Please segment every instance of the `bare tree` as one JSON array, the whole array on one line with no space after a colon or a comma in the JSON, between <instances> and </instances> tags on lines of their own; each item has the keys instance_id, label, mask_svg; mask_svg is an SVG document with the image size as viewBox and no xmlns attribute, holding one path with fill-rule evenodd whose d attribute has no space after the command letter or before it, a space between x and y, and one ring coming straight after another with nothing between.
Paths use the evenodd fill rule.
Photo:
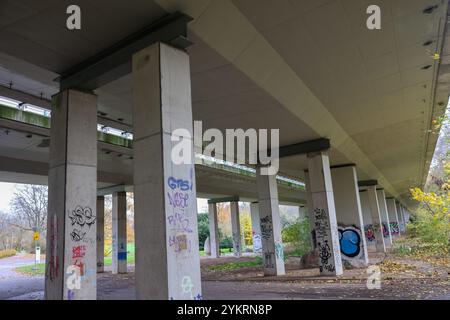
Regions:
<instances>
[{"instance_id":1,"label":"bare tree","mask_svg":"<svg viewBox=\"0 0 450 320\"><path fill-rule=\"evenodd\" d=\"M47 186L33 185L24 185L16 187L16 190L10 203L12 214L18 219L18 223L15 226L24 230L41 231L45 231L46 227L47 216L48 194Z\"/></svg>"}]
</instances>

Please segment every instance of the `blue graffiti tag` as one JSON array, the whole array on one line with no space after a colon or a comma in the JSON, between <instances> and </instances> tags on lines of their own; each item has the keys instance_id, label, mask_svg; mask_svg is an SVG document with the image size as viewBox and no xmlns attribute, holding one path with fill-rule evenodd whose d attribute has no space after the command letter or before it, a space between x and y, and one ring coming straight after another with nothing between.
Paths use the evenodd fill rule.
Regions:
<instances>
[{"instance_id":1,"label":"blue graffiti tag","mask_svg":"<svg viewBox=\"0 0 450 320\"><path fill-rule=\"evenodd\" d=\"M357 230L350 228L339 228L339 236L341 251L342 254L348 257L352 258L357 256L360 254L361 238Z\"/></svg>"},{"instance_id":2,"label":"blue graffiti tag","mask_svg":"<svg viewBox=\"0 0 450 320\"><path fill-rule=\"evenodd\" d=\"M177 188L183 191L193 190L192 189L193 185L190 181L181 179L177 179L171 176L172 177L169 177L167 182L169 187L173 190L177 189Z\"/></svg>"}]
</instances>

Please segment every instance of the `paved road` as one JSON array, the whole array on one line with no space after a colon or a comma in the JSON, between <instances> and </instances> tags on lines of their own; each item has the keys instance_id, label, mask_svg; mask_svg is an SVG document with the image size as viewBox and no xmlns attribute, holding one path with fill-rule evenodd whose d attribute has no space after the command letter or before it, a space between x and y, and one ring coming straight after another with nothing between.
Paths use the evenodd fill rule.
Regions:
<instances>
[{"instance_id":1,"label":"paved road","mask_svg":"<svg viewBox=\"0 0 450 320\"><path fill-rule=\"evenodd\" d=\"M8 299L23 295L29 295L30 293L42 291L44 287L44 277L31 277L20 274L14 271L14 269L21 266L30 265L34 263L34 255L26 254L19 254L15 256L7 258L0 259L0 300ZM41 258L45 260L45 257Z\"/></svg>"}]
</instances>

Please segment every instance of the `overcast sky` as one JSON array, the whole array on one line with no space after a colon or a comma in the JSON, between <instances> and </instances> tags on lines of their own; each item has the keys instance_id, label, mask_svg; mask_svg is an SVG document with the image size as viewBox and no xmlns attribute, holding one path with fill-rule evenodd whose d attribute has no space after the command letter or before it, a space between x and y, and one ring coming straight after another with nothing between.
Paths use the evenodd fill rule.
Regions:
<instances>
[{"instance_id":1,"label":"overcast sky","mask_svg":"<svg viewBox=\"0 0 450 320\"><path fill-rule=\"evenodd\" d=\"M10 208L9 204L14 192L15 186L18 184L6 183L1 183L0 181L0 211L6 212L10 212ZM197 199L198 209L198 213L203 213L208 212L208 207L207 200L205 199Z\"/></svg>"}]
</instances>

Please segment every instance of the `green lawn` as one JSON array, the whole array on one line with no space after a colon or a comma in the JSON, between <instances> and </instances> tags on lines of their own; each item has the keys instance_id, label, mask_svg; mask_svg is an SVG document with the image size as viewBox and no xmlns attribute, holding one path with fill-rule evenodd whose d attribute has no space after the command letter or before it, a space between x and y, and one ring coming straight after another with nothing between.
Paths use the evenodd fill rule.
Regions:
<instances>
[{"instance_id":1,"label":"green lawn","mask_svg":"<svg viewBox=\"0 0 450 320\"><path fill-rule=\"evenodd\" d=\"M210 266L209 265L208 269L218 271L234 270L236 269L248 267L257 267L262 266L262 258L260 257L256 257L249 261L237 262L235 262L216 265Z\"/></svg>"},{"instance_id":2,"label":"green lawn","mask_svg":"<svg viewBox=\"0 0 450 320\"><path fill-rule=\"evenodd\" d=\"M40 276L45 274L45 265L46 264L42 263L37 265L37 270L34 270L35 267L34 264L15 268L15 271L21 273L28 275L35 276ZM130 264L134 264L135 262L135 247L134 243L128 243L127 246L127 263ZM112 264L112 260L111 255L104 257L104 262L105 266L109 266ZM112 251L111 250L109 245L109 249L107 246L108 251Z\"/></svg>"},{"instance_id":3,"label":"green lawn","mask_svg":"<svg viewBox=\"0 0 450 320\"><path fill-rule=\"evenodd\" d=\"M36 265L36 270L34 270L35 266L34 264L15 268L15 271L20 273L32 276L39 276L44 275L45 271L45 263L41 263Z\"/></svg>"}]
</instances>

